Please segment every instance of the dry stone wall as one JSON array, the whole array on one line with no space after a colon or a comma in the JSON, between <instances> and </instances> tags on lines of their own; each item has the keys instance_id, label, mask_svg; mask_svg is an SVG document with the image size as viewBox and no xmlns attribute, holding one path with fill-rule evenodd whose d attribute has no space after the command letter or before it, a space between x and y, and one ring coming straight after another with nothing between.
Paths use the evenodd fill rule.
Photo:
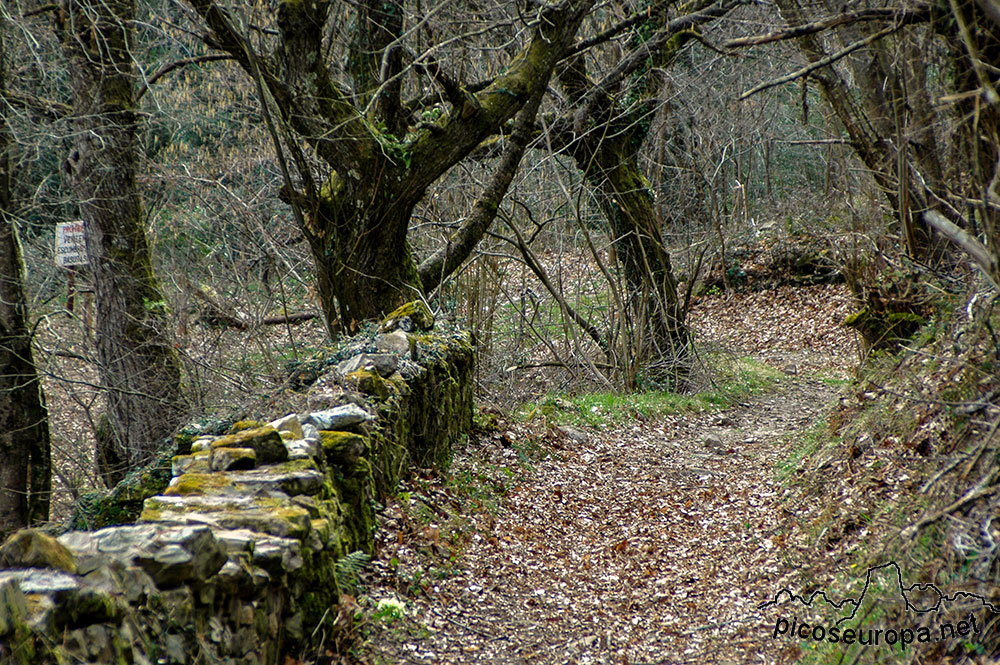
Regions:
<instances>
[{"instance_id":1,"label":"dry stone wall","mask_svg":"<svg viewBox=\"0 0 1000 665\"><path fill-rule=\"evenodd\" d=\"M228 435L196 437L187 452L172 459L172 479L163 493L147 498L137 523L90 531L72 531L55 536L29 529L13 535L0 550L0 664L94 663L148 664L201 663L248 665L279 663L312 633L335 630L339 601L338 567L373 550L374 500L397 484L407 468L447 460L452 442L471 427L473 347L469 334L421 332L427 321L402 309L386 320L387 331L318 381L317 395L329 394L331 400L321 408L263 423L239 422Z\"/></svg>"}]
</instances>

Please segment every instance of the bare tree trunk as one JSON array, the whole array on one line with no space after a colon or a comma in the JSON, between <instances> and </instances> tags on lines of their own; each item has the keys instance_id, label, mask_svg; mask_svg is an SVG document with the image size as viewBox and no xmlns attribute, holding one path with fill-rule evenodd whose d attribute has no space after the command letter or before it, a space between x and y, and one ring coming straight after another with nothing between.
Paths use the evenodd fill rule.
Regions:
<instances>
[{"instance_id":1,"label":"bare tree trunk","mask_svg":"<svg viewBox=\"0 0 1000 665\"><path fill-rule=\"evenodd\" d=\"M573 106L554 125L551 137L553 146L572 155L607 219L613 244L628 290L625 309L634 338L631 342L632 360L648 385L662 385L678 391L685 387L690 371L690 333L685 324L669 253L664 244L649 183L639 168L638 150L646 138L656 102L655 95L662 88L649 71L653 62L659 67L666 67L691 37L690 23L667 25L658 37L654 54L629 75L638 81L637 101L628 109L615 96L605 93L589 79L585 58L577 57L563 63L558 71L559 82ZM724 4L717 4L692 24L709 20L728 11ZM626 372L628 389L636 388L636 372Z\"/></svg>"},{"instance_id":2,"label":"bare tree trunk","mask_svg":"<svg viewBox=\"0 0 1000 665\"><path fill-rule=\"evenodd\" d=\"M367 320L380 318L405 302L420 298L423 290L409 246L405 238L413 206L385 202L362 211L351 208L346 215L320 218L319 224L329 228L352 229L357 241L352 243L332 242L329 236L306 232L317 268L318 293L331 336L336 334L336 328L354 335L359 324ZM382 195L374 191L368 193L374 198Z\"/></svg>"},{"instance_id":3,"label":"bare tree trunk","mask_svg":"<svg viewBox=\"0 0 1000 665\"><path fill-rule=\"evenodd\" d=\"M27 308L22 282L23 268L20 249L13 223L13 204L11 194L11 135L5 118L7 112L4 37L4 19L0 14L0 461L0 536L25 526L48 520L51 482L50 444L47 412L41 386L33 360L30 335L27 324Z\"/></svg>"},{"instance_id":4,"label":"bare tree trunk","mask_svg":"<svg viewBox=\"0 0 1000 665\"><path fill-rule=\"evenodd\" d=\"M154 277L144 230L144 213L136 182L137 126L134 97L135 76L130 48L135 10L133 0L70 0L62 25L63 46L69 61L74 101L75 143L65 167L87 229L87 246L95 283L97 306L97 347L102 383L107 392L110 439L99 451L106 480L117 482L126 472L148 462L168 435L180 424L185 414L179 358L167 335L167 306Z\"/></svg>"},{"instance_id":5,"label":"bare tree trunk","mask_svg":"<svg viewBox=\"0 0 1000 665\"><path fill-rule=\"evenodd\" d=\"M665 385L677 390L684 388L689 372L690 335L685 323L669 253L663 242L661 230L657 224L653 198L647 181L640 172L637 155L628 149L628 140L617 146L610 139L598 145L593 159L581 165L600 206L610 225L617 257L621 264L628 289L626 304L637 339L635 344L644 351L636 360L645 379L652 385Z\"/></svg>"}]
</instances>

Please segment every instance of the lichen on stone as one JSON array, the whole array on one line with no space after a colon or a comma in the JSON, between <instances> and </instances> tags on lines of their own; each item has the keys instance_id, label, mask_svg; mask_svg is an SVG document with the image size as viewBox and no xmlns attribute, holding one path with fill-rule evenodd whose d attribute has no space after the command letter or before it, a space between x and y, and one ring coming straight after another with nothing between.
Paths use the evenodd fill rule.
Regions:
<instances>
[{"instance_id":1,"label":"lichen on stone","mask_svg":"<svg viewBox=\"0 0 1000 665\"><path fill-rule=\"evenodd\" d=\"M256 420L242 420L234 423L229 429L227 433L229 435L237 434L246 430L254 429L258 429L264 426L266 424Z\"/></svg>"},{"instance_id":2,"label":"lichen on stone","mask_svg":"<svg viewBox=\"0 0 1000 665\"><path fill-rule=\"evenodd\" d=\"M278 431L273 427L266 425L265 426L242 430L236 433L220 437L214 440L211 445L212 450L220 448L250 448L255 451L257 464L269 464L286 461L288 456L287 449Z\"/></svg>"},{"instance_id":3,"label":"lichen on stone","mask_svg":"<svg viewBox=\"0 0 1000 665\"><path fill-rule=\"evenodd\" d=\"M411 332L415 330L428 331L432 329L435 321L432 313L424 302L417 300L402 305L385 317L380 326L381 332L390 332L398 328L406 332Z\"/></svg>"},{"instance_id":4,"label":"lichen on stone","mask_svg":"<svg viewBox=\"0 0 1000 665\"><path fill-rule=\"evenodd\" d=\"M177 477L162 494L169 496L227 494L233 494L236 490L234 483L227 475L219 473L187 473Z\"/></svg>"},{"instance_id":5,"label":"lichen on stone","mask_svg":"<svg viewBox=\"0 0 1000 665\"><path fill-rule=\"evenodd\" d=\"M377 372L364 369L358 369L346 375L343 380L344 385L349 388L370 396L375 397L380 400L388 399L390 392L385 380Z\"/></svg>"},{"instance_id":6,"label":"lichen on stone","mask_svg":"<svg viewBox=\"0 0 1000 665\"><path fill-rule=\"evenodd\" d=\"M326 458L329 463L336 465L346 472L351 472L360 457L366 454L368 449L367 440L364 436L350 432L321 430L320 434L322 447Z\"/></svg>"}]
</instances>

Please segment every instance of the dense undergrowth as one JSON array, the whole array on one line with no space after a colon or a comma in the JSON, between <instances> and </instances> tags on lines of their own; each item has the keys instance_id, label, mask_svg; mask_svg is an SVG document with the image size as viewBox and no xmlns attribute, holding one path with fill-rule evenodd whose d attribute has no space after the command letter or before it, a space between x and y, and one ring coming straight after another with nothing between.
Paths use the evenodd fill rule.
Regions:
<instances>
[{"instance_id":1,"label":"dense undergrowth","mask_svg":"<svg viewBox=\"0 0 1000 665\"><path fill-rule=\"evenodd\" d=\"M991 662L1000 655L1000 613L983 607L987 602L1000 611L1000 464L998 458L1000 414L1000 305L995 296L982 294L951 297L922 329L893 352L874 352L828 418L803 434L777 477L787 485L785 506L789 564L798 568L790 583L807 594L823 589L831 599L858 598L869 570L893 562L899 566L903 585L933 584L946 595L940 599L932 589L918 587L906 591L913 606L905 607L891 568L876 569L856 621L845 625L927 627L928 644L877 649L810 638L794 641L787 655L797 663L894 662L906 663ZM977 622L967 635L952 635L941 627L971 618Z\"/></svg>"}]
</instances>

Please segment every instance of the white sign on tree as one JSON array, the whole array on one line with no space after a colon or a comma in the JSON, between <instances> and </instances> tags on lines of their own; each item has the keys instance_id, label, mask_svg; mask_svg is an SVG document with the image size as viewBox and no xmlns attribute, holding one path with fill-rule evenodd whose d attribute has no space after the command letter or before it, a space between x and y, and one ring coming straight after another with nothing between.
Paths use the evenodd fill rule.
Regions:
<instances>
[{"instance_id":1,"label":"white sign on tree","mask_svg":"<svg viewBox=\"0 0 1000 665\"><path fill-rule=\"evenodd\" d=\"M89 262L86 249L85 234L85 223L81 220L57 224L55 238L56 242L55 253L56 264L61 267L70 267L80 265L85 265Z\"/></svg>"}]
</instances>

